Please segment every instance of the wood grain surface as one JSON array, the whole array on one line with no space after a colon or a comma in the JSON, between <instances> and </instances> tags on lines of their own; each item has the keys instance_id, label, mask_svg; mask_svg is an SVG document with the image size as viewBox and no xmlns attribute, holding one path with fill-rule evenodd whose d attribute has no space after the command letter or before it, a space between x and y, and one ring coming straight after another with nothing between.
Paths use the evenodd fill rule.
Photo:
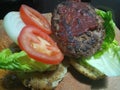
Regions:
<instances>
[{"instance_id":1,"label":"wood grain surface","mask_svg":"<svg viewBox=\"0 0 120 90\"><path fill-rule=\"evenodd\" d=\"M69 68L71 72L68 72L61 83L60 83L61 85L58 85L58 89L57 87L56 90L120 90L120 76L116 77L107 77L103 79L99 80L91 80L80 74L71 67L72 68ZM3 82L2 82L5 78L8 74L9 76L10 71L2 70L0 68L0 90L29 90L27 89L21 85L21 87L19 88L9 88L3 87ZM115 30L116 28L116 36L115 38L118 42L119 40L119 45L120 43L120 32L116 26ZM2 20L0 20L0 35L2 35L1 33L5 33L1 31L2 29L3 31ZM45 14L45 16L50 22L51 18L51 14ZM60 86L62 85L64 87L64 89ZM9 42L13 43L12 42L11 39ZM6 38L8 39L10 37L5 37ZM71 81L70 79L72 79L72 83ZM4 38L4 36L2 36L3 38ZM66 87L69 86L69 88ZM1 43L1 38L0 41ZM9 46L4 46L7 47ZM75 83L77 84L74 84ZM76 86L73 86L74 85Z\"/></svg>"}]
</instances>

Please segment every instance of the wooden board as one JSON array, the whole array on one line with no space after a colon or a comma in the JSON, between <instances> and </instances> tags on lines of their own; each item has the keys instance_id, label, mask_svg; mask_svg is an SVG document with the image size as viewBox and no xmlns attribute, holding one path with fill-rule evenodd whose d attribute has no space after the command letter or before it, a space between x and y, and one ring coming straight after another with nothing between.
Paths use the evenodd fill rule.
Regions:
<instances>
[{"instance_id":1,"label":"wooden board","mask_svg":"<svg viewBox=\"0 0 120 90\"><path fill-rule=\"evenodd\" d=\"M64 79L63 78L63 82L59 83L61 84L65 87L66 87L66 90L120 90L119 87L120 89L120 76L116 77L107 77L103 79L95 81L93 80L91 80L80 74L76 71L74 70L72 70L72 72L70 72L66 73L70 75L66 75ZM21 85L19 86L21 87L16 88L18 87L12 88L8 87L7 89L4 87L3 86L3 82L2 82L5 77L9 75L10 72L9 71L1 70L0 68L0 90L27 90L29 89L27 89ZM120 34L120 30L119 32L118 28L116 28L116 37L115 37L117 41L118 39L120 45L120 36L119 38ZM45 14L45 16L50 22L51 18L51 14ZM0 30L3 29L2 23L2 19L0 22ZM73 87L75 86L71 86L75 83L73 82L77 82L76 88ZM68 81L72 78L72 82ZM62 89L59 90L65 90L58 86L58 87ZM73 69L71 66L70 70L71 71L71 69ZM69 88L68 88L65 86L69 86ZM56 90L58 90L57 87Z\"/></svg>"}]
</instances>

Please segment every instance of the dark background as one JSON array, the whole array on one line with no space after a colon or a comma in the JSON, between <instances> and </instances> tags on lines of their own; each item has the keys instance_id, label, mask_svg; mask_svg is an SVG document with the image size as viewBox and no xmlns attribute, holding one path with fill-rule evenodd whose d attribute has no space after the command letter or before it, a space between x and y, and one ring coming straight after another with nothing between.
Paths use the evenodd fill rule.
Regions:
<instances>
[{"instance_id":1,"label":"dark background","mask_svg":"<svg viewBox=\"0 0 120 90\"><path fill-rule=\"evenodd\" d=\"M111 10L113 12L113 16L114 20L116 23L116 24L119 28L120 30L120 0L91 0L91 4L97 8L105 10Z\"/></svg>"},{"instance_id":2,"label":"dark background","mask_svg":"<svg viewBox=\"0 0 120 90\"><path fill-rule=\"evenodd\" d=\"M10 11L14 11L19 10L19 8L21 4L26 4L34 8L40 12L43 13L47 12L51 12L57 4L63 1L66 1L64 0L0 0L0 19L2 19L5 15L7 13ZM120 28L120 0L82 0L85 1L91 1L91 4L97 8L105 10L111 10L113 12L113 16L114 20L115 21L117 26Z\"/></svg>"}]
</instances>

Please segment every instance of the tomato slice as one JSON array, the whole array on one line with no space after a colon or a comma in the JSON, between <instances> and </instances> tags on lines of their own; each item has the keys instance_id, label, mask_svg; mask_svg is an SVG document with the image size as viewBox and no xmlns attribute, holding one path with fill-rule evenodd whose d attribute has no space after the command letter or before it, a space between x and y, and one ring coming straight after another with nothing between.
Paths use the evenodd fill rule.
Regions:
<instances>
[{"instance_id":1,"label":"tomato slice","mask_svg":"<svg viewBox=\"0 0 120 90\"><path fill-rule=\"evenodd\" d=\"M53 40L50 36L37 28L32 26L25 26L20 33L19 37L18 38L18 43L21 49L25 51L30 57L38 61L48 64L58 64L62 61L64 57L62 53L55 42Z\"/></svg>"},{"instance_id":2,"label":"tomato slice","mask_svg":"<svg viewBox=\"0 0 120 90\"><path fill-rule=\"evenodd\" d=\"M22 6L21 4L20 11L20 15L25 24L34 26L39 28L44 32L48 34L51 34L52 30L51 32L51 27L49 22L48 21L44 16L34 9L28 6L23 4Z\"/></svg>"}]
</instances>

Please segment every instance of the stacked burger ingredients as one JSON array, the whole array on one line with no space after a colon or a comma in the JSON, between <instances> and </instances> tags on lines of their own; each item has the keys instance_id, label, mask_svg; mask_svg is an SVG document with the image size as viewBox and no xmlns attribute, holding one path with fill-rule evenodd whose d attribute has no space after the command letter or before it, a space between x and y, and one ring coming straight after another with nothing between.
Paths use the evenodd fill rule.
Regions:
<instances>
[{"instance_id":1,"label":"stacked burger ingredients","mask_svg":"<svg viewBox=\"0 0 120 90\"><path fill-rule=\"evenodd\" d=\"M67 66L71 66L71 65L81 73L87 77L94 80L102 78L105 76L116 76L120 75L120 47L118 43L115 39L115 24L112 18L112 13L108 11L108 12L96 9L88 3L84 3L79 0L67 0L57 5L55 9L52 13L51 24L49 22L44 16L32 8L26 5L22 5L20 8L20 11L13 11L8 13L5 17L3 21L3 25L5 30L10 38L16 43L19 48L18 51L10 51L15 49L6 48L1 50L0 55L0 68L14 71L25 86L34 90L51 90L56 88L59 83L63 79L67 72Z\"/></svg>"}]
</instances>

